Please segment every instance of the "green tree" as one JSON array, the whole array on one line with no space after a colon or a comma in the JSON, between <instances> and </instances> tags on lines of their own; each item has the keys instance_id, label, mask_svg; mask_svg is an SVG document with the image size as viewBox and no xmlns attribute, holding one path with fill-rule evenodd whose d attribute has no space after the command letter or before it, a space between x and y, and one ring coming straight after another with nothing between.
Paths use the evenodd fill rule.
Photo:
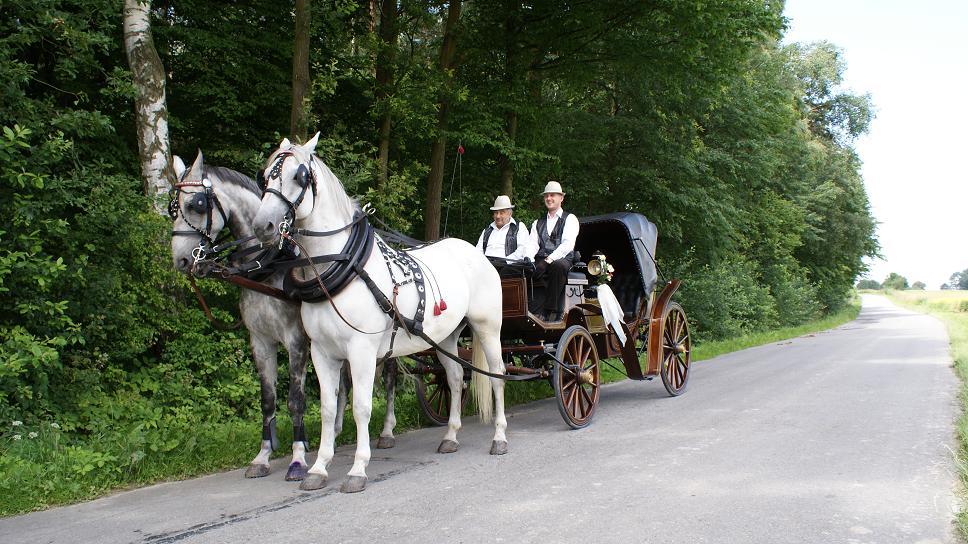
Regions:
<instances>
[{"instance_id":1,"label":"green tree","mask_svg":"<svg viewBox=\"0 0 968 544\"><path fill-rule=\"evenodd\" d=\"M953 289L968 290L968 269L967 269L953 273L950 277L947 284L948 288Z\"/></svg>"},{"instance_id":2,"label":"green tree","mask_svg":"<svg viewBox=\"0 0 968 544\"><path fill-rule=\"evenodd\" d=\"M866 289L877 290L881 289L881 284L875 280L871 279L861 279L857 284L857 289Z\"/></svg>"},{"instance_id":3,"label":"green tree","mask_svg":"<svg viewBox=\"0 0 968 544\"><path fill-rule=\"evenodd\" d=\"M925 290L927 285L923 282L919 281L915 281L911 286L912 291L913 290Z\"/></svg>"},{"instance_id":4,"label":"green tree","mask_svg":"<svg viewBox=\"0 0 968 544\"><path fill-rule=\"evenodd\" d=\"M882 282L883 289L890 289L903 290L909 288L908 281L905 277L893 272Z\"/></svg>"}]
</instances>

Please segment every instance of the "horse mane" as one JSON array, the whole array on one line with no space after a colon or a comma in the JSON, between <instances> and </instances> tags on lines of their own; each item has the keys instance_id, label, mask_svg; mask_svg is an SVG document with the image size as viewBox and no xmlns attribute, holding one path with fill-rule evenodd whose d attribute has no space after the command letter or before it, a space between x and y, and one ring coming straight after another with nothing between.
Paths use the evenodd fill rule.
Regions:
<instances>
[{"instance_id":1,"label":"horse mane","mask_svg":"<svg viewBox=\"0 0 968 544\"><path fill-rule=\"evenodd\" d=\"M331 202L336 205L339 212L343 214L348 218L352 218L355 212L360 206L357 200L349 196L341 182L324 161L314 154L313 156L325 176L329 177L328 183L324 184L330 194Z\"/></svg>"},{"instance_id":2,"label":"horse mane","mask_svg":"<svg viewBox=\"0 0 968 544\"><path fill-rule=\"evenodd\" d=\"M211 166L205 165L205 175L214 174L220 181L235 185L251 192L261 199L262 193L255 181L249 177L237 171L225 167L217 166Z\"/></svg>"}]
</instances>

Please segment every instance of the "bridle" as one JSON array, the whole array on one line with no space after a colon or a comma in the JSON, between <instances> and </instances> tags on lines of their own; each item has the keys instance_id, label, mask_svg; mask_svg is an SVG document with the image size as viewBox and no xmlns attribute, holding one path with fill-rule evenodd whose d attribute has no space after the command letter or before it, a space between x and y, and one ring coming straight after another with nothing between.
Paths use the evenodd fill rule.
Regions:
<instances>
[{"instance_id":1,"label":"bridle","mask_svg":"<svg viewBox=\"0 0 968 544\"><path fill-rule=\"evenodd\" d=\"M310 155L309 165L300 163L296 170L295 183L302 189L294 201L290 201L281 191L268 187L268 181L279 178L281 190L282 186L281 171L286 158L297 156L291 151L282 151L277 155L271 167L266 170L261 170L257 175L257 182L264 192L272 194L282 200L286 205L288 209L284 219L279 226L279 232L284 240L296 218L296 211L306 196L307 190L311 188L314 204L317 197L317 187L316 178L311 166L314 155Z\"/></svg>"},{"instance_id":2,"label":"bridle","mask_svg":"<svg viewBox=\"0 0 968 544\"><path fill-rule=\"evenodd\" d=\"M212 232L214 210L218 210L224 228L228 224L227 217L209 179L205 177L196 182L184 181L190 171L186 171L179 182L174 185L175 192L169 204L168 211L169 215L173 221L180 215L191 230L172 230L172 236L199 235L203 239L199 241L199 246L192 251L196 263L204 258L212 246L216 245L217 232ZM180 195L185 187L201 187L203 191L185 192L185 194L190 196L187 207L198 214L205 214L206 221L204 230L195 225L190 221L181 204Z\"/></svg>"}]
</instances>

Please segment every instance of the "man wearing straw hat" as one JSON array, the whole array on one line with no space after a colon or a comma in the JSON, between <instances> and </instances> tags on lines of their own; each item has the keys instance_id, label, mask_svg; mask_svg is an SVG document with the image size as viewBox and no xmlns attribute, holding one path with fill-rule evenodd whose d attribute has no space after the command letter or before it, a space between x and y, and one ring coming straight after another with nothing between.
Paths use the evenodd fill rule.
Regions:
<instances>
[{"instance_id":1,"label":"man wearing straw hat","mask_svg":"<svg viewBox=\"0 0 968 544\"><path fill-rule=\"evenodd\" d=\"M531 230L531 246L537 248L535 257L536 267L534 278L544 278L547 286L542 299L534 301L538 316L549 322L561 320L560 311L568 273L574 262L574 247L579 231L579 222L576 216L563 210L561 206L565 195L559 182L549 181L542 192L547 213L533 223Z\"/></svg>"},{"instance_id":2,"label":"man wearing straw hat","mask_svg":"<svg viewBox=\"0 0 968 544\"><path fill-rule=\"evenodd\" d=\"M512 217L513 206L508 196L502 194L496 198L494 205L490 208L494 220L482 233L477 243L477 248L484 252L487 257L504 259L508 261L520 261L526 258L531 259L534 255L531 245L531 239L526 225L522 225Z\"/></svg>"}]
</instances>

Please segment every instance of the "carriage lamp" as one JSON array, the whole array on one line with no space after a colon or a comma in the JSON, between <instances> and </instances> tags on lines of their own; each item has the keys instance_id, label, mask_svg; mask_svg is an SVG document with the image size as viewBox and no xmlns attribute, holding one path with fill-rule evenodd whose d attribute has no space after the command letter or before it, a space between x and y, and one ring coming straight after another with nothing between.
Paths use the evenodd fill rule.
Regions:
<instances>
[{"instance_id":1,"label":"carriage lamp","mask_svg":"<svg viewBox=\"0 0 968 544\"><path fill-rule=\"evenodd\" d=\"M604 254L600 253L596 253L587 265L587 269L590 274L597 277L598 284L608 283L612 278L614 271L614 267L608 263Z\"/></svg>"}]
</instances>

